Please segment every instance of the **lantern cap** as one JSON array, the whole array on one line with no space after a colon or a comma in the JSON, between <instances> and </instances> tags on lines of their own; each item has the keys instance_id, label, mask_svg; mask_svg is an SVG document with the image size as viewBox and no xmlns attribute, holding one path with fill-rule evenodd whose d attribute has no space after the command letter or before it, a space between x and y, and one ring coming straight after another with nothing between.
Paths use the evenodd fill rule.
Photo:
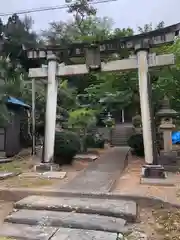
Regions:
<instances>
[{"instance_id":1,"label":"lantern cap","mask_svg":"<svg viewBox=\"0 0 180 240\"><path fill-rule=\"evenodd\" d=\"M163 100L161 102L161 107L159 111L157 112L157 116L162 117L174 117L178 115L178 114L175 110L170 107L170 102L168 97L166 95Z\"/></svg>"}]
</instances>

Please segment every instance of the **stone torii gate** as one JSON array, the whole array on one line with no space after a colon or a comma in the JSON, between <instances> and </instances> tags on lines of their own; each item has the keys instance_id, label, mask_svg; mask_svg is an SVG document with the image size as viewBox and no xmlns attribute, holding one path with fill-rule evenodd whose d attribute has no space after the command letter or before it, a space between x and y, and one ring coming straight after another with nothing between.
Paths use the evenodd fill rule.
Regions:
<instances>
[{"instance_id":1,"label":"stone torii gate","mask_svg":"<svg viewBox=\"0 0 180 240\"><path fill-rule=\"evenodd\" d=\"M179 35L180 24L176 24L171 26L158 30L143 34L137 35L130 37L119 38L105 41L100 43L93 44L73 44L63 49L58 46L47 46L46 48L36 49L30 49L26 50L29 59L33 60L42 59L47 60L48 64L39 68L35 68L29 69L29 77L35 79L47 79L47 95L46 106L45 147L43 164L51 166L53 160L54 150L56 115L58 78L75 75L82 75L87 74L91 71L114 72L121 71L138 70L139 83L140 101L142 121L145 156L145 160L148 166L149 165L157 164L157 158L154 134L153 133L151 103L149 88L151 88L149 81L148 72L149 69L174 64L174 54L156 55L155 53L149 54L150 48L153 48L163 44L173 44L175 36ZM110 61L106 63L101 60L101 55L108 54L118 53L122 48L126 48L131 53L129 58L125 59ZM85 56L86 61L85 64L66 65L67 60L74 58L81 58ZM135 55L131 55L133 51Z\"/></svg>"}]
</instances>

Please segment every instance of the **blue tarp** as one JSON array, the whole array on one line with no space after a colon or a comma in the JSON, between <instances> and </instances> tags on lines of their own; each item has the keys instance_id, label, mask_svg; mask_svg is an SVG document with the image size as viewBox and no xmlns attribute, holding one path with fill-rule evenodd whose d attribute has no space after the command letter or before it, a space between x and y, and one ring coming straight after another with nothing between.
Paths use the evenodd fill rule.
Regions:
<instances>
[{"instance_id":1,"label":"blue tarp","mask_svg":"<svg viewBox=\"0 0 180 240\"><path fill-rule=\"evenodd\" d=\"M5 101L8 103L9 103L21 106L26 108L30 108L30 106L26 104L22 101L13 97L7 97L9 98Z\"/></svg>"},{"instance_id":2,"label":"blue tarp","mask_svg":"<svg viewBox=\"0 0 180 240\"><path fill-rule=\"evenodd\" d=\"M172 135L172 144L179 144L180 142L180 132L173 132Z\"/></svg>"}]
</instances>

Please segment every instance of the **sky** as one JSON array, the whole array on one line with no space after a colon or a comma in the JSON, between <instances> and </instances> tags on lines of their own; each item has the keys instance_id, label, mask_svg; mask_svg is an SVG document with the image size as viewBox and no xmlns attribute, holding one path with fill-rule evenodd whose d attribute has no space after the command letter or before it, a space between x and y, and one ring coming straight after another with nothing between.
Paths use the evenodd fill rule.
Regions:
<instances>
[{"instance_id":1,"label":"sky","mask_svg":"<svg viewBox=\"0 0 180 240\"><path fill-rule=\"evenodd\" d=\"M180 22L180 16L179 12L180 6L180 0L123 0L117 0L116 2L112 2L101 4L96 5L98 12L98 16L106 16L113 19L114 25L116 27L123 28L130 27L136 30L138 26L143 26L144 24L152 22L155 26L159 21L164 21L166 25L171 25ZM63 0L6 0L1 4L1 13L17 12L20 10L35 8L62 5L66 2ZM34 28L37 32L48 28L48 23L54 21L67 20L65 19L71 18L65 9L63 10L57 10L30 14L34 21ZM2 18L3 20L7 20L7 18Z\"/></svg>"}]
</instances>

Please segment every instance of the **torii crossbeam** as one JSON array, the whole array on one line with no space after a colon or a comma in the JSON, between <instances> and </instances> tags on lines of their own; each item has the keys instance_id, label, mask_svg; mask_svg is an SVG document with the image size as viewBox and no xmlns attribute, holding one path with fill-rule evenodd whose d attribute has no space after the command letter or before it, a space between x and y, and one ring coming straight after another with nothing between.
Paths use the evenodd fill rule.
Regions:
<instances>
[{"instance_id":1,"label":"torii crossbeam","mask_svg":"<svg viewBox=\"0 0 180 240\"><path fill-rule=\"evenodd\" d=\"M153 136L152 123L149 94L148 69L174 64L174 54L169 54L163 55L149 54L149 49L164 44L173 44L175 36L179 35L180 24L176 24L165 28L147 33L134 36L109 40L99 43L93 44L82 43L84 44L73 44L65 48L61 48L58 46L47 46L46 48L36 49L30 49L27 51L29 59L35 59L39 58L48 60L48 66L44 66L40 68L30 69L29 72L29 77L39 79L47 79L47 91L46 114L45 141L45 147L44 162L47 164L51 163L54 155L54 141L56 116L57 94L57 79L65 76L76 75L82 75L87 74L92 70L96 70L105 72L138 70L141 111L145 154L145 160L147 164L152 164L156 162L155 145ZM131 56L126 59L116 60L107 62L103 62L103 58L105 54L119 53L123 47L131 51ZM65 63L71 61L72 58L82 58L83 55L86 59L86 64L74 64L68 65ZM90 49L91 54L86 50ZM136 54L132 56L132 51ZM94 54L95 58L91 56Z\"/></svg>"}]
</instances>

